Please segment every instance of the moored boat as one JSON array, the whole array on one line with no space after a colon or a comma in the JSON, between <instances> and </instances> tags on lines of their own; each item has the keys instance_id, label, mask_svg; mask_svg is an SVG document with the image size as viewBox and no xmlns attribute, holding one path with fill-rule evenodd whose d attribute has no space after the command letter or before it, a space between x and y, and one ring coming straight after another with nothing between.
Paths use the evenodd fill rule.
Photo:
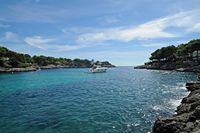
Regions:
<instances>
[{"instance_id":1,"label":"moored boat","mask_svg":"<svg viewBox=\"0 0 200 133\"><path fill-rule=\"evenodd\" d=\"M92 67L92 69L91 67L89 71L92 73L102 73L107 71L107 68L106 67L96 66L96 65Z\"/></svg>"}]
</instances>

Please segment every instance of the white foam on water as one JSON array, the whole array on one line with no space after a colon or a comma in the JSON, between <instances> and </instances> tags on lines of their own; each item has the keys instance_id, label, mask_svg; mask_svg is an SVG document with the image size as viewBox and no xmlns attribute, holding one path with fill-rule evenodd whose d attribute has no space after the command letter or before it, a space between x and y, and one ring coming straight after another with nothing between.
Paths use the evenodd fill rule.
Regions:
<instances>
[{"instance_id":1,"label":"white foam on water","mask_svg":"<svg viewBox=\"0 0 200 133\"><path fill-rule=\"evenodd\" d=\"M186 84L182 82L181 83L177 83L177 85L176 89L185 90L180 93L184 95L183 96L181 99L182 101L182 98L189 95L189 93L191 92L187 91Z\"/></svg>"},{"instance_id":2,"label":"white foam on water","mask_svg":"<svg viewBox=\"0 0 200 133\"><path fill-rule=\"evenodd\" d=\"M136 127L140 125L141 124L135 123L134 126Z\"/></svg>"},{"instance_id":3,"label":"white foam on water","mask_svg":"<svg viewBox=\"0 0 200 133\"><path fill-rule=\"evenodd\" d=\"M158 111L162 110L162 107L158 105L154 106L153 105L153 109L154 111Z\"/></svg>"},{"instance_id":4,"label":"white foam on water","mask_svg":"<svg viewBox=\"0 0 200 133\"><path fill-rule=\"evenodd\" d=\"M181 83L177 83L176 87L175 85L174 88L169 91L172 91L174 93L178 93L176 98L174 99L167 100L169 101L167 102L169 106L170 109L172 109L176 110L177 108L181 103L182 99L188 95L189 95L189 93L191 92L187 91L187 89L184 82L179 82ZM174 92L173 90L174 89L177 91L179 92Z\"/></svg>"},{"instance_id":5,"label":"white foam on water","mask_svg":"<svg viewBox=\"0 0 200 133\"><path fill-rule=\"evenodd\" d=\"M176 84L178 85L176 86L185 86L185 82L180 82Z\"/></svg>"},{"instance_id":6,"label":"white foam on water","mask_svg":"<svg viewBox=\"0 0 200 133\"><path fill-rule=\"evenodd\" d=\"M186 83L181 82L179 83L177 83L176 89L178 89L187 90L185 84Z\"/></svg>"},{"instance_id":7,"label":"white foam on water","mask_svg":"<svg viewBox=\"0 0 200 133\"><path fill-rule=\"evenodd\" d=\"M189 94L189 91L185 91L187 90L184 82L177 83L177 86L173 87L175 88L173 89L180 90L180 94L181 94L183 95L178 97L181 99L170 99L168 102L168 103L171 107L169 108L175 109L181 104L182 98L183 98Z\"/></svg>"},{"instance_id":8,"label":"white foam on water","mask_svg":"<svg viewBox=\"0 0 200 133\"><path fill-rule=\"evenodd\" d=\"M177 100L173 99L172 99L168 101L170 102L169 103L173 109L176 109L181 103L182 99Z\"/></svg>"}]
</instances>

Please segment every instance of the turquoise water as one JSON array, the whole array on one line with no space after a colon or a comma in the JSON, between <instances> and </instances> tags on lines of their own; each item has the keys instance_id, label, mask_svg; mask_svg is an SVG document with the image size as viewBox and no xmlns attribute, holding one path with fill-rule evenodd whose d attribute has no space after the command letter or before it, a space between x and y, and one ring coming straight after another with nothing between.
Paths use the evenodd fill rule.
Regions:
<instances>
[{"instance_id":1,"label":"turquoise water","mask_svg":"<svg viewBox=\"0 0 200 133\"><path fill-rule=\"evenodd\" d=\"M107 73L93 74L87 73L87 69L65 69L43 70L35 72L31 72L10 74L0 74L0 133L95 133L146 133L151 130L154 120L160 116L169 116L173 114L181 99L188 94L184 86L184 82L196 79L196 75L192 73L184 73L164 71L133 70L133 67L116 67L118 68L109 69Z\"/></svg>"}]
</instances>

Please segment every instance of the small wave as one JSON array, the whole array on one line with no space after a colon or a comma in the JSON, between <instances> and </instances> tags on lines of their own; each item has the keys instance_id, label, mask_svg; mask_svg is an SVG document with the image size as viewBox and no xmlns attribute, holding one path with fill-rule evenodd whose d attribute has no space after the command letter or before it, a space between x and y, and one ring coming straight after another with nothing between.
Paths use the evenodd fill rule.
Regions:
<instances>
[{"instance_id":1,"label":"small wave","mask_svg":"<svg viewBox=\"0 0 200 133\"><path fill-rule=\"evenodd\" d=\"M182 89L186 90L186 86L185 83L181 82L179 83L177 83L176 89Z\"/></svg>"},{"instance_id":2,"label":"small wave","mask_svg":"<svg viewBox=\"0 0 200 133\"><path fill-rule=\"evenodd\" d=\"M177 100L173 99L172 99L168 101L170 102L169 103L173 109L176 109L181 103L182 99Z\"/></svg>"},{"instance_id":3,"label":"small wave","mask_svg":"<svg viewBox=\"0 0 200 133\"><path fill-rule=\"evenodd\" d=\"M170 94L168 93L176 94L174 93L178 92L178 95L184 96L188 95L188 92L185 86L185 84L181 83L179 84L174 86L162 85L164 87L162 93L165 94Z\"/></svg>"},{"instance_id":4,"label":"small wave","mask_svg":"<svg viewBox=\"0 0 200 133\"><path fill-rule=\"evenodd\" d=\"M139 123L134 123L136 124L131 124L136 127L140 125Z\"/></svg>"},{"instance_id":5,"label":"small wave","mask_svg":"<svg viewBox=\"0 0 200 133\"><path fill-rule=\"evenodd\" d=\"M186 90L186 88L185 83L181 82L179 83L178 83L175 85L167 85L163 84L162 86L167 89L175 89L173 88L178 89Z\"/></svg>"},{"instance_id":6,"label":"small wave","mask_svg":"<svg viewBox=\"0 0 200 133\"><path fill-rule=\"evenodd\" d=\"M185 90L186 91L187 90L185 86L177 86L173 88L177 89L175 90Z\"/></svg>"},{"instance_id":7,"label":"small wave","mask_svg":"<svg viewBox=\"0 0 200 133\"><path fill-rule=\"evenodd\" d=\"M169 71L163 71L163 74L171 74L173 72Z\"/></svg>"},{"instance_id":8,"label":"small wave","mask_svg":"<svg viewBox=\"0 0 200 133\"><path fill-rule=\"evenodd\" d=\"M169 104L171 109L176 109L181 103L183 97L188 95L189 93L187 90L184 82L181 82L177 83L177 85L173 88L176 89L179 93L177 96L180 98L178 99L172 99L168 101L168 105ZM178 91L179 90L181 91Z\"/></svg>"},{"instance_id":9,"label":"small wave","mask_svg":"<svg viewBox=\"0 0 200 133\"><path fill-rule=\"evenodd\" d=\"M185 83L184 82L181 82L177 83L177 86L185 86Z\"/></svg>"},{"instance_id":10,"label":"small wave","mask_svg":"<svg viewBox=\"0 0 200 133\"><path fill-rule=\"evenodd\" d=\"M189 90L188 92L187 89L185 85L185 83L184 83L180 82L182 83L177 83L177 86L175 88L176 90L180 90L182 92L179 92L183 95L181 96L187 96L189 94Z\"/></svg>"},{"instance_id":11,"label":"small wave","mask_svg":"<svg viewBox=\"0 0 200 133\"><path fill-rule=\"evenodd\" d=\"M153 109L154 111L158 111L162 110L162 107L158 105L154 106L153 105Z\"/></svg>"}]
</instances>

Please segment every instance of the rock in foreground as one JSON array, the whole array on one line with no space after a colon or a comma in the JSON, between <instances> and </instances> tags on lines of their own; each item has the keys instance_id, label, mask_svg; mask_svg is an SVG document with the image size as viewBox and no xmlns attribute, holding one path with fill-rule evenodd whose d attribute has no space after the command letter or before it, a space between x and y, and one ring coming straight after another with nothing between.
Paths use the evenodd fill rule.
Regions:
<instances>
[{"instance_id":1,"label":"rock in foreground","mask_svg":"<svg viewBox=\"0 0 200 133\"><path fill-rule=\"evenodd\" d=\"M153 132L156 133L200 133L200 82L199 80L196 82L192 83L188 83L187 82L186 87L190 92L190 94L182 100L181 105L177 107L177 108L176 112L178 113L170 118L160 118L154 123Z\"/></svg>"}]
</instances>

